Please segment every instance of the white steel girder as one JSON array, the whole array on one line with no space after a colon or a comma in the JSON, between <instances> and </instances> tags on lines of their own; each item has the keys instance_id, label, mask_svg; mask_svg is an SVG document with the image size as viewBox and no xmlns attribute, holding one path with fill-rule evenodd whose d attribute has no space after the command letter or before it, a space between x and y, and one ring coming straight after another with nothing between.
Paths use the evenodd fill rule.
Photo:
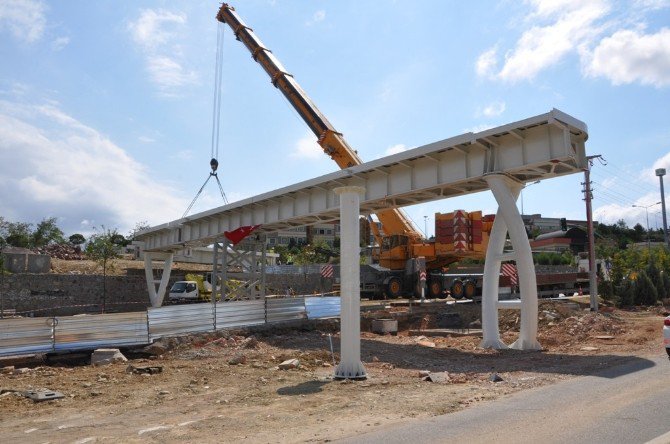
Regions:
<instances>
[{"instance_id":1,"label":"white steel girder","mask_svg":"<svg viewBox=\"0 0 670 444\"><path fill-rule=\"evenodd\" d=\"M387 208L398 207L484 191L490 188L484 176L494 173L502 173L522 183L580 172L586 167L585 141L588 137L586 124L556 109L548 113L477 133L468 133L349 168L144 230L136 238L143 242L144 251L166 252L179 250L185 247L210 245L223 236L223 232L249 225L262 225L256 232L272 232L291 227L339 220L339 197L331 190L343 186L361 186L366 190L359 203L362 213L370 213Z\"/></svg>"}]
</instances>

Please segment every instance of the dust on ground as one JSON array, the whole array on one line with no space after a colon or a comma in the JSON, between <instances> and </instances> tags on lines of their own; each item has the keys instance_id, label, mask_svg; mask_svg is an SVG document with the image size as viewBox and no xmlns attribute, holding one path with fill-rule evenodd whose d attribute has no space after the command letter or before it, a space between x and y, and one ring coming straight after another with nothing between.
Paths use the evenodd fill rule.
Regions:
<instances>
[{"instance_id":1,"label":"dust on ground","mask_svg":"<svg viewBox=\"0 0 670 444\"><path fill-rule=\"evenodd\" d=\"M64 393L65 399L36 403L12 391L0 395L0 408L3 442L326 442L338 438L354 436L382 425L449 413L519 391L594 372L607 367L664 353L661 340L662 310L622 311L606 307L596 314L571 305L547 302L540 304L539 339L544 351L486 350L478 348L480 338L472 336L433 337L427 329L424 336L411 336L404 327L396 336L361 332L361 357L369 377L364 380L333 380L334 364L339 358L339 326L335 319L306 323L299 327L274 326L270 329L227 331L162 339L139 354L129 355L129 362L92 367L85 356L80 364L70 361L7 366L0 375L0 389L23 390L46 388ZM500 310L501 338L509 345L518 335L518 310ZM160 374L136 374L130 367L161 367ZM279 369L279 363L296 358L300 366L286 370ZM423 328L430 328L430 318L422 317ZM331 356L330 339L336 352Z\"/></svg>"}]
</instances>

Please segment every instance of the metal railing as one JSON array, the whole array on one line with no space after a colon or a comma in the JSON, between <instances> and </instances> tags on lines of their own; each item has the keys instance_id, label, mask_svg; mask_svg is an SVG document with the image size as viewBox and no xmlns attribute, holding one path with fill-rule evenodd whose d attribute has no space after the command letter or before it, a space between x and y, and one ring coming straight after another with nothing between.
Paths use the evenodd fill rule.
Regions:
<instances>
[{"instance_id":1,"label":"metal railing","mask_svg":"<svg viewBox=\"0 0 670 444\"><path fill-rule=\"evenodd\" d=\"M336 317L340 316L340 297L296 297L247 301L190 304L151 308L144 312L46 317L38 318L16 318L0 319L0 356L87 350L103 347L124 347L148 344L161 337L192 333L214 331L220 329L258 325L294 320Z\"/></svg>"}]
</instances>

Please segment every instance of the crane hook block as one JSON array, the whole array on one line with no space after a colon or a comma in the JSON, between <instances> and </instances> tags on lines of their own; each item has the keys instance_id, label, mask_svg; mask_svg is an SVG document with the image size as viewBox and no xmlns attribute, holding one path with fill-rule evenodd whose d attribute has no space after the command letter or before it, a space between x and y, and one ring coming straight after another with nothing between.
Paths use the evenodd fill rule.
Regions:
<instances>
[{"instance_id":1,"label":"crane hook block","mask_svg":"<svg viewBox=\"0 0 670 444\"><path fill-rule=\"evenodd\" d=\"M210 167L211 165L212 172L216 172L219 164L217 160L214 158L212 158L210 162Z\"/></svg>"}]
</instances>

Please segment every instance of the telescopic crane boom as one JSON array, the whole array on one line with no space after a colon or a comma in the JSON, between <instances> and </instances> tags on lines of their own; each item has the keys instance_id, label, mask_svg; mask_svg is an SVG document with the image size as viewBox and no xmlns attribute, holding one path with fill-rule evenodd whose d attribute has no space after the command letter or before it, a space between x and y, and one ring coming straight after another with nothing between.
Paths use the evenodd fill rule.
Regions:
<instances>
[{"instance_id":1,"label":"telescopic crane boom","mask_svg":"<svg viewBox=\"0 0 670 444\"><path fill-rule=\"evenodd\" d=\"M287 71L273 54L241 19L232 6L223 3L217 15L217 20L228 25L232 30L236 38L244 44L251 54L253 59L260 64L270 78L273 85L278 88L306 123L315 135L324 152L328 155L343 169L362 163L361 159L315 105L306 93ZM381 264L390 268L402 268L410 256L408 248L412 244L421 243L423 237L415 228L406 214L401 209L389 209L376 212L385 235L403 238L395 242L401 248L395 248L391 257L380 257Z\"/></svg>"},{"instance_id":2,"label":"telescopic crane boom","mask_svg":"<svg viewBox=\"0 0 670 444\"><path fill-rule=\"evenodd\" d=\"M451 214L436 214L436 241L426 241L423 236L415 227L405 212L397 208L393 208L375 212L380 222L383 234L370 218L371 230L380 246L380 250L375 255L380 265L396 272L415 273L421 260L410 266L407 260L425 258L425 266L427 270L440 274L442 267L466 257L483 257L492 223L482 221L481 212L468 213L459 210ZM217 13L217 20L228 25L232 30L236 38L243 43L250 52L254 60L260 64L270 78L272 84L277 87L306 123L315 135L324 152L328 155L343 169L363 163L357 154L337 131L272 53L240 18L233 7L224 2ZM394 289L393 279L401 279L405 285L412 280L396 276L385 280L389 294L398 294ZM430 277L428 282L433 295L438 295L445 286Z\"/></svg>"}]
</instances>

